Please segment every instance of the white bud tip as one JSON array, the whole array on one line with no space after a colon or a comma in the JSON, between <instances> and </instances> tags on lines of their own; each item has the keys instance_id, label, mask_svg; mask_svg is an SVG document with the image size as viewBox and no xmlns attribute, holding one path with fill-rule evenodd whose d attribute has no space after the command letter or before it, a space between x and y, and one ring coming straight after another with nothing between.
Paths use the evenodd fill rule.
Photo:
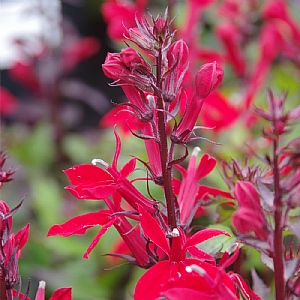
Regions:
<instances>
[{"instance_id":1,"label":"white bud tip","mask_svg":"<svg viewBox=\"0 0 300 300\"><path fill-rule=\"evenodd\" d=\"M37 288L45 289L46 285L46 282L44 281L40 281L39 283L39 287Z\"/></svg>"},{"instance_id":2,"label":"white bud tip","mask_svg":"<svg viewBox=\"0 0 300 300\"><path fill-rule=\"evenodd\" d=\"M199 152L201 151L200 147L196 147L193 149L192 156L198 156Z\"/></svg>"},{"instance_id":3,"label":"white bud tip","mask_svg":"<svg viewBox=\"0 0 300 300\"><path fill-rule=\"evenodd\" d=\"M199 275L204 276L206 275L206 271L202 268L199 266L195 264L191 264L193 265L188 266L185 268L188 273L191 273L193 271L197 272Z\"/></svg>"},{"instance_id":4,"label":"white bud tip","mask_svg":"<svg viewBox=\"0 0 300 300\"><path fill-rule=\"evenodd\" d=\"M101 159L93 159L92 162L93 166L94 165L100 164L99 165L104 167L106 168L110 165L103 160Z\"/></svg>"},{"instance_id":5,"label":"white bud tip","mask_svg":"<svg viewBox=\"0 0 300 300\"><path fill-rule=\"evenodd\" d=\"M172 235L173 237L177 237L180 236L179 230L176 228L175 227L172 231Z\"/></svg>"}]
</instances>

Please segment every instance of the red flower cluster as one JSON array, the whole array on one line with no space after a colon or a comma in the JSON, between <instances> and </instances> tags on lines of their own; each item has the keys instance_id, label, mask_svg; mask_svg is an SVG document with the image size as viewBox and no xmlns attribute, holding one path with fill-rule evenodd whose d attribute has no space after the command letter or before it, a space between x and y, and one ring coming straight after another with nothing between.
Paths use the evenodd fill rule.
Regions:
<instances>
[{"instance_id":1,"label":"red flower cluster","mask_svg":"<svg viewBox=\"0 0 300 300\"><path fill-rule=\"evenodd\" d=\"M236 258L236 254L225 253L220 264L216 266L216 257L199 249L198 245L208 240L222 235L229 236L226 232L215 229L203 229L192 234L190 225L202 200L217 196L222 197L233 198L228 192L199 185L198 181L211 172L216 164L216 160L205 153L197 167L198 147L193 151L187 171L180 164L188 155L187 141L198 138L193 131L203 104L208 95L221 84L223 77L223 70L216 61L208 63L199 68L194 81L194 90L190 99L186 100L183 115L178 115L182 102L183 78L188 70L189 60L189 48L183 40L172 42L174 35L170 28L167 12L164 17L159 16L150 20L136 17L137 27L127 29L127 38L141 49L141 53L130 47L125 48L119 53L108 53L103 68L104 73L113 80L112 85L121 86L129 102L118 107L120 116L124 111L135 117L138 127L128 129L137 137L144 141L149 161L143 161L134 157L119 169L117 165L121 149L121 140L115 128L116 150L111 165L101 159L94 159L91 164L79 165L65 171L72 185L66 188L78 199L102 200L108 208L74 217L63 224L51 226L47 236L55 235L68 236L75 234L84 234L89 227L102 226L84 255L86 259L109 227L114 226L131 252L132 256L115 253L110 254L126 259L130 262L148 270L138 281L135 291L134 299L156 299L163 296L169 299L186 299L190 296L206 299L239 299L242 289L238 275L233 273L227 274L225 270ZM143 178L129 180L129 176L133 176L137 160L143 163L147 169L153 182L163 188L165 198L160 202L144 195L134 186L134 182ZM183 146L186 150L185 155L175 158L175 148ZM173 165L182 173L182 181L173 177ZM259 299L247 286L246 299ZM146 53L146 58L141 54Z\"/></svg>"}]
</instances>

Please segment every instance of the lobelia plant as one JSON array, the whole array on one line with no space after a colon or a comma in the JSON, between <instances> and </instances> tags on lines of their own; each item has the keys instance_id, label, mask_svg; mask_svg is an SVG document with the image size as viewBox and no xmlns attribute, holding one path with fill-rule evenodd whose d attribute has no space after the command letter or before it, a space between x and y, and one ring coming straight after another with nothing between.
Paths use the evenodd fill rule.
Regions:
<instances>
[{"instance_id":1,"label":"lobelia plant","mask_svg":"<svg viewBox=\"0 0 300 300\"><path fill-rule=\"evenodd\" d=\"M53 225L48 232L48 236L58 235L67 236L74 234L83 234L91 227L102 226L85 253L83 258L88 258L89 254L109 227L114 226L130 250L132 255L114 253L110 255L126 258L128 262L149 270L137 282L134 294L134 299L217 299L261 299L258 295L251 290L241 276L226 269L238 258L240 245L234 242L231 248L212 256L199 248L199 244L219 236L230 236L226 231L211 228L196 230L191 224L199 205L212 197L221 196L232 200L232 195L226 191L199 185L198 181L212 171L216 164L216 160L205 153L197 167L197 157L200 151L198 147L193 151L187 171L180 165L188 156L188 141L200 139L194 132L198 116L206 97L219 86L223 78L223 71L217 62L207 63L198 69L194 82L194 91L190 99L186 99L182 89L183 80L189 66L189 48L183 40L173 42L173 34L167 10L164 16L136 19L136 27L127 29L127 40L137 46L140 52L129 46L118 53L108 53L103 68L105 75L113 80L112 86L121 86L128 99L127 103L121 104L120 115L124 112L130 113L135 119L139 133L128 127L133 135L143 140L148 157L148 162L134 157L119 169L118 160L121 149L121 141L116 128L114 130L116 141L116 151L111 165L101 159L94 159L91 164L77 165L65 171L72 185L66 188L79 199L102 200L108 208L77 216L62 224ZM128 176L133 174L138 160L146 167L149 179L162 188L164 193L164 199L158 200L152 198L150 190L146 197L134 186L133 182L144 178L137 178L130 180ZM182 181L174 178L173 167L178 168L182 175ZM178 114L182 101L185 106L183 115Z\"/></svg>"},{"instance_id":2,"label":"lobelia plant","mask_svg":"<svg viewBox=\"0 0 300 300\"><path fill-rule=\"evenodd\" d=\"M72 184L66 188L79 200L99 200L106 208L74 217L62 224L54 224L46 236L84 234L89 228L100 226L99 230L83 255L86 260L108 229L113 226L120 235L120 245L126 245L128 251L115 251L107 255L121 259L144 270L135 287L133 296L135 300L150 299L191 299L218 300L259 299L295 300L300 298L300 228L299 224L300 160L300 137L289 140L292 126L300 120L300 106L285 111L286 95L278 97L269 90L267 94L268 109L255 107L252 114L249 108L278 56L289 60L299 67L300 28L290 12L286 2L278 0L260 4L255 0L241 2L237 0L224 1L215 8L223 22L216 24L215 36L223 46L223 53L200 46L195 34L201 12L214 1L186 0L186 21L180 29L169 18L167 9L164 16L146 18L143 13L147 5L147 0L137 0L133 5L123 5L120 1L106 0L102 6L102 13L108 24L108 35L117 41L126 37L126 48L117 53L108 53L103 68L104 74L113 81L110 85L121 87L129 102L117 105L101 122L107 125L114 125L115 151L111 164L97 157L89 164L79 164L64 171ZM205 138L198 136L196 130L209 128L215 133L219 133L238 120L248 129L262 119L269 123L262 132L269 154L259 155L259 149L249 148L249 155L257 158L261 163L250 165L247 158L244 165L233 158L230 162L222 162L223 178L228 187L228 191L198 183L215 169L218 160L205 152L198 161L200 148L189 149L188 144ZM22 299L28 300L29 284L25 293L21 293L21 283L18 266L21 251L29 239L29 223L16 233L12 233L12 218L23 202L11 210L5 201L0 200L0 300ZM65 46L57 79L68 73L81 60L93 54L100 47L93 39L87 38ZM232 231L200 226L203 212L210 204L229 207ZM147 161L133 155L122 167L119 162L122 146L119 129L141 139L147 154ZM216 90L223 80L223 63L227 63L237 77L238 88L243 96L238 106L228 103L226 96ZM12 76L20 81L38 96L43 89L33 66L18 62L10 71ZM250 252L258 254L266 268L257 272L252 267L250 279L243 269ZM0 108L0 113L9 114L17 108L16 100L6 90L0 89L4 104ZM2 170L7 157L2 150L0 154L0 190L4 183L11 181L12 171ZM61 288L54 292L49 300L72 299L72 288ZM246 49L257 37L258 54L251 65L247 63ZM41 281L35 299L45 300L45 282ZM139 162L146 170L147 178L137 177L135 172ZM162 199L153 199L152 187L162 190ZM144 181L148 193L142 193L136 185L136 181ZM52 111L53 121L58 119L56 100ZM206 109L201 116L201 127L196 124L204 104ZM208 62L196 69L200 58ZM40 56L27 59L38 63ZM55 90L46 89L49 97ZM169 12L174 8L170 0ZM56 144L60 150L60 138ZM181 180L175 177L179 171Z\"/></svg>"}]
</instances>

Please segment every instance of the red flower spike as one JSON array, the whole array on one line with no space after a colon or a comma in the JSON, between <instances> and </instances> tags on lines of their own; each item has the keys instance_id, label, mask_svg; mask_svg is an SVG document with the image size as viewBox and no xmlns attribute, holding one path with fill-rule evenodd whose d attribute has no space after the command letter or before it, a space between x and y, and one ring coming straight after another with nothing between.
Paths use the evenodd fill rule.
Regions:
<instances>
[{"instance_id":1,"label":"red flower spike","mask_svg":"<svg viewBox=\"0 0 300 300\"><path fill-rule=\"evenodd\" d=\"M193 95L188 105L185 113L179 124L178 128L176 130L175 135L180 141L180 136L183 141L187 141L189 136L193 129L195 125L202 107L204 99L214 90L220 85L223 79L224 73L222 69L216 61L212 63L208 63L202 66L198 71L195 78L195 86Z\"/></svg>"}]
</instances>

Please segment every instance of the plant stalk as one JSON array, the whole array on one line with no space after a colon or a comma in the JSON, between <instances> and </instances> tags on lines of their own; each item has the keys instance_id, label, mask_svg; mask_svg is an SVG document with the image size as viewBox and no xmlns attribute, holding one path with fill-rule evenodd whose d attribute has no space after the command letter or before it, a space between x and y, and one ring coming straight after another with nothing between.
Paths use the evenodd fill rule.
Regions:
<instances>
[{"instance_id":1,"label":"plant stalk","mask_svg":"<svg viewBox=\"0 0 300 300\"><path fill-rule=\"evenodd\" d=\"M156 71L158 92L157 93L157 104L158 132L159 142L160 156L162 169L162 173L164 185L164 189L165 199L167 207L168 219L168 224L171 231L175 228L177 228L175 201L172 185L172 172L171 168L168 163L170 163L168 159L169 155L167 138L166 129L166 116L164 112L164 105L162 97L160 90L162 89L162 82L161 78L162 74L162 54L160 48L159 54L156 59L157 65L157 69Z\"/></svg>"},{"instance_id":2,"label":"plant stalk","mask_svg":"<svg viewBox=\"0 0 300 300\"><path fill-rule=\"evenodd\" d=\"M274 253L273 258L274 270L275 284L276 300L284 300L285 293L284 274L283 251L282 221L282 193L280 183L279 160L277 152L278 148L279 140L278 136L276 136L273 141L273 161L274 183L274 196L275 212L274 217L275 221L274 240Z\"/></svg>"}]
</instances>

